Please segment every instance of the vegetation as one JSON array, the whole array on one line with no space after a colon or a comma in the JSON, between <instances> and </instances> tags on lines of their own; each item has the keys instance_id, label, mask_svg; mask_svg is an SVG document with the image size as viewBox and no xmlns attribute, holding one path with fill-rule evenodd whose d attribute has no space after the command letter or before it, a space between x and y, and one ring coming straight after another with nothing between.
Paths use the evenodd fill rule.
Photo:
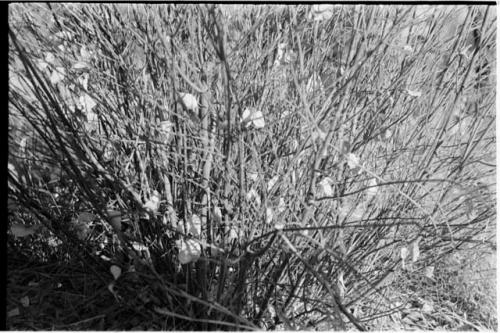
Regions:
<instances>
[{"instance_id":1,"label":"vegetation","mask_svg":"<svg viewBox=\"0 0 500 333\"><path fill-rule=\"evenodd\" d=\"M9 5L9 205L7 326L11 329L174 330L208 330L487 329L497 330L494 254L496 250L495 155L496 16L487 6L286 6L256 5L57 4L34 3Z\"/></svg>"}]
</instances>

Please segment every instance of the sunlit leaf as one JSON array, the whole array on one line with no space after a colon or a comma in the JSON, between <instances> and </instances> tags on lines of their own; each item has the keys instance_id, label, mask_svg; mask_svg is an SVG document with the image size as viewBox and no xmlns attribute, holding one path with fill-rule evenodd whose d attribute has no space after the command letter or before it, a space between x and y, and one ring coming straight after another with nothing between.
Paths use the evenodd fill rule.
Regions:
<instances>
[{"instance_id":1,"label":"sunlit leaf","mask_svg":"<svg viewBox=\"0 0 500 333\"><path fill-rule=\"evenodd\" d=\"M434 277L434 273L435 267L433 266L429 266L425 267L424 271L424 275L428 278L433 279Z\"/></svg>"},{"instance_id":2,"label":"sunlit leaf","mask_svg":"<svg viewBox=\"0 0 500 333\"><path fill-rule=\"evenodd\" d=\"M178 259L181 264L188 264L192 262L196 262L200 258L201 254L201 245L196 241L192 239L187 240L182 240L178 243L179 247L179 252Z\"/></svg>"},{"instance_id":3,"label":"sunlit leaf","mask_svg":"<svg viewBox=\"0 0 500 333\"><path fill-rule=\"evenodd\" d=\"M409 90L407 88L406 93L410 96L415 97L419 97L423 94L419 91L415 91Z\"/></svg>"},{"instance_id":4,"label":"sunlit leaf","mask_svg":"<svg viewBox=\"0 0 500 333\"><path fill-rule=\"evenodd\" d=\"M420 255L419 243L419 239L415 240L417 241L412 242L410 249L412 262L415 263L418 259Z\"/></svg>"},{"instance_id":5,"label":"sunlit leaf","mask_svg":"<svg viewBox=\"0 0 500 333\"><path fill-rule=\"evenodd\" d=\"M86 113L88 113L92 111L92 110L97 104L92 97L91 97L87 94L85 94L79 97L79 107Z\"/></svg>"},{"instance_id":6,"label":"sunlit leaf","mask_svg":"<svg viewBox=\"0 0 500 333\"><path fill-rule=\"evenodd\" d=\"M89 68L89 65L86 63L81 61L76 63L72 66L72 69L79 70L81 70Z\"/></svg>"},{"instance_id":7,"label":"sunlit leaf","mask_svg":"<svg viewBox=\"0 0 500 333\"><path fill-rule=\"evenodd\" d=\"M78 82L84 89L86 92L88 89L89 73L84 73L78 77Z\"/></svg>"},{"instance_id":8,"label":"sunlit leaf","mask_svg":"<svg viewBox=\"0 0 500 333\"><path fill-rule=\"evenodd\" d=\"M268 184L267 185L267 190L268 192L271 191L279 179L279 175L277 175L275 176L269 180Z\"/></svg>"},{"instance_id":9,"label":"sunlit leaf","mask_svg":"<svg viewBox=\"0 0 500 333\"><path fill-rule=\"evenodd\" d=\"M266 224L270 224L272 221L274 216L274 212L273 212L272 208L268 207L266 209Z\"/></svg>"},{"instance_id":10,"label":"sunlit leaf","mask_svg":"<svg viewBox=\"0 0 500 333\"><path fill-rule=\"evenodd\" d=\"M246 195L246 200L249 201L255 201L258 207L259 205L260 207L261 201L260 197L254 188L250 189Z\"/></svg>"},{"instance_id":11,"label":"sunlit leaf","mask_svg":"<svg viewBox=\"0 0 500 333\"><path fill-rule=\"evenodd\" d=\"M53 70L50 78L50 82L54 85L64 80L65 76L65 69L62 67L58 67L54 70Z\"/></svg>"},{"instance_id":12,"label":"sunlit leaf","mask_svg":"<svg viewBox=\"0 0 500 333\"><path fill-rule=\"evenodd\" d=\"M188 110L196 110L198 107L198 102L195 96L191 94L187 93L180 93L181 98L184 105Z\"/></svg>"},{"instance_id":13,"label":"sunlit leaf","mask_svg":"<svg viewBox=\"0 0 500 333\"><path fill-rule=\"evenodd\" d=\"M197 237L201 236L202 223L200 218L198 215L194 214L193 214L189 220L189 231L193 236Z\"/></svg>"},{"instance_id":14,"label":"sunlit leaf","mask_svg":"<svg viewBox=\"0 0 500 333\"><path fill-rule=\"evenodd\" d=\"M359 166L359 158L355 155L351 153L350 152L347 156L347 161L349 168L353 169L354 168Z\"/></svg>"},{"instance_id":15,"label":"sunlit leaf","mask_svg":"<svg viewBox=\"0 0 500 333\"><path fill-rule=\"evenodd\" d=\"M316 4L318 5L313 5L311 9L311 12L308 17L309 19L313 19L315 21L319 21L326 20L330 19L333 15L334 5L326 4Z\"/></svg>"},{"instance_id":16,"label":"sunlit leaf","mask_svg":"<svg viewBox=\"0 0 500 333\"><path fill-rule=\"evenodd\" d=\"M321 196L325 196L330 197L334 196L334 188L331 186L335 183L334 182L330 177L326 177L322 179L318 184L320 191L320 193L317 193Z\"/></svg>"},{"instance_id":17,"label":"sunlit leaf","mask_svg":"<svg viewBox=\"0 0 500 333\"><path fill-rule=\"evenodd\" d=\"M143 206L144 209L151 213L155 213L158 211L160 203L160 196L159 192L155 190L150 198Z\"/></svg>"},{"instance_id":18,"label":"sunlit leaf","mask_svg":"<svg viewBox=\"0 0 500 333\"><path fill-rule=\"evenodd\" d=\"M281 197L280 196L278 205L277 209L278 213L283 213L286 209L286 204L283 198Z\"/></svg>"},{"instance_id":19,"label":"sunlit leaf","mask_svg":"<svg viewBox=\"0 0 500 333\"><path fill-rule=\"evenodd\" d=\"M241 123L247 128L252 126L257 129L259 129L265 127L265 122L264 117L261 111L257 110L254 108L249 107L244 110L242 116Z\"/></svg>"},{"instance_id":20,"label":"sunlit leaf","mask_svg":"<svg viewBox=\"0 0 500 333\"><path fill-rule=\"evenodd\" d=\"M368 181L368 187L366 191L367 198L370 199L376 195L378 190L377 184L378 186L377 180L374 178L373 178Z\"/></svg>"}]
</instances>

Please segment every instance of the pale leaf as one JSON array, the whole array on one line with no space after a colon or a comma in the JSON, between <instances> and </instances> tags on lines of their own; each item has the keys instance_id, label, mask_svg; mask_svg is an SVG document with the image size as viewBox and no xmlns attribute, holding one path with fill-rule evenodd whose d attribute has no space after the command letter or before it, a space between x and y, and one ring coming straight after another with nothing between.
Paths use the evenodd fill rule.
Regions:
<instances>
[{"instance_id":1,"label":"pale leaf","mask_svg":"<svg viewBox=\"0 0 500 333\"><path fill-rule=\"evenodd\" d=\"M121 268L116 265L112 265L110 268L110 271L113 276L114 279L116 280L120 277L122 272Z\"/></svg>"}]
</instances>

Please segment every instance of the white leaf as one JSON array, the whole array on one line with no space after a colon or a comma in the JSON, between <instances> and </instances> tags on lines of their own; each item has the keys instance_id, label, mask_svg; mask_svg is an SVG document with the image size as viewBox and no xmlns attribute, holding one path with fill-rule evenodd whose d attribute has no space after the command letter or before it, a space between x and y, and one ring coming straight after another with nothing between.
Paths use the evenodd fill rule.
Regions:
<instances>
[{"instance_id":1,"label":"white leaf","mask_svg":"<svg viewBox=\"0 0 500 333\"><path fill-rule=\"evenodd\" d=\"M47 53L46 53L45 57L45 61L50 64L54 64L55 58L53 54L49 52Z\"/></svg>"},{"instance_id":2,"label":"white leaf","mask_svg":"<svg viewBox=\"0 0 500 333\"><path fill-rule=\"evenodd\" d=\"M196 110L198 107L198 103L196 98L194 95L187 93L181 93L180 95L182 99L182 101L185 107L189 110Z\"/></svg>"},{"instance_id":3,"label":"white leaf","mask_svg":"<svg viewBox=\"0 0 500 333\"><path fill-rule=\"evenodd\" d=\"M306 91L310 94L314 93L314 92L318 91L320 92L324 90L323 84L321 79L319 75L315 72L314 72L309 79L306 87Z\"/></svg>"},{"instance_id":4,"label":"white leaf","mask_svg":"<svg viewBox=\"0 0 500 333\"><path fill-rule=\"evenodd\" d=\"M241 123L247 128L251 126L258 129L265 127L265 122L264 117L261 111L259 111L254 108L246 108L243 112L241 120Z\"/></svg>"},{"instance_id":5,"label":"white leaf","mask_svg":"<svg viewBox=\"0 0 500 333\"><path fill-rule=\"evenodd\" d=\"M279 179L279 175L274 176L272 179L269 180L267 187L267 189L268 193L272 189Z\"/></svg>"},{"instance_id":6,"label":"white leaf","mask_svg":"<svg viewBox=\"0 0 500 333\"><path fill-rule=\"evenodd\" d=\"M252 112L250 108L246 108L243 112L241 121L239 122L244 123L246 123L250 121L250 117Z\"/></svg>"},{"instance_id":7,"label":"white leaf","mask_svg":"<svg viewBox=\"0 0 500 333\"><path fill-rule=\"evenodd\" d=\"M83 62L78 62L76 63L71 67L76 70L80 70L84 69L89 68L89 65L87 63Z\"/></svg>"},{"instance_id":8,"label":"white leaf","mask_svg":"<svg viewBox=\"0 0 500 333\"><path fill-rule=\"evenodd\" d=\"M83 45L80 50L80 55L83 60L88 60L92 56L91 52L88 51L85 45Z\"/></svg>"},{"instance_id":9,"label":"white leaf","mask_svg":"<svg viewBox=\"0 0 500 333\"><path fill-rule=\"evenodd\" d=\"M332 184L335 182L329 177L324 177L318 184L318 185L320 189L320 193L318 193L322 196L326 196L329 197L334 196L334 189L332 188Z\"/></svg>"},{"instance_id":10,"label":"white leaf","mask_svg":"<svg viewBox=\"0 0 500 333\"><path fill-rule=\"evenodd\" d=\"M37 67L38 67L40 71L44 71L46 68L47 70L47 68L49 64L45 61L41 59L38 59L37 63Z\"/></svg>"},{"instance_id":11,"label":"white leaf","mask_svg":"<svg viewBox=\"0 0 500 333\"><path fill-rule=\"evenodd\" d=\"M230 245L233 241L237 241L239 238L238 234L234 227L231 227L228 234L227 241Z\"/></svg>"},{"instance_id":12,"label":"white leaf","mask_svg":"<svg viewBox=\"0 0 500 333\"><path fill-rule=\"evenodd\" d=\"M347 162L350 169L354 169L360 167L360 162L358 157L352 153L348 153L350 154L347 154Z\"/></svg>"},{"instance_id":13,"label":"white leaf","mask_svg":"<svg viewBox=\"0 0 500 333\"><path fill-rule=\"evenodd\" d=\"M432 303L428 302L424 302L423 306L422 307L422 312L426 313L430 313L433 312L434 308Z\"/></svg>"},{"instance_id":14,"label":"white leaf","mask_svg":"<svg viewBox=\"0 0 500 333\"><path fill-rule=\"evenodd\" d=\"M327 136L327 133L326 133L320 129L314 130L311 136L312 140L315 141L318 139L323 140L325 140Z\"/></svg>"},{"instance_id":15,"label":"white leaf","mask_svg":"<svg viewBox=\"0 0 500 333\"><path fill-rule=\"evenodd\" d=\"M319 21L326 20L332 17L333 15L333 9L335 8L334 5L326 4L320 4L316 5L313 5L312 8L311 15L310 13L309 19L313 19L315 21Z\"/></svg>"},{"instance_id":16,"label":"white leaf","mask_svg":"<svg viewBox=\"0 0 500 333\"><path fill-rule=\"evenodd\" d=\"M258 129L265 127L265 122L264 117L261 111L256 111L253 115L252 119L252 123L255 128Z\"/></svg>"},{"instance_id":17,"label":"white leaf","mask_svg":"<svg viewBox=\"0 0 500 333\"><path fill-rule=\"evenodd\" d=\"M407 52L408 53L412 53L414 52L413 48L409 45L405 45L404 47L403 45L403 51Z\"/></svg>"},{"instance_id":18,"label":"white leaf","mask_svg":"<svg viewBox=\"0 0 500 333\"><path fill-rule=\"evenodd\" d=\"M144 204L143 208L152 213L156 213L158 211L160 203L160 196L159 192L155 190L152 195L150 199Z\"/></svg>"},{"instance_id":19,"label":"white leaf","mask_svg":"<svg viewBox=\"0 0 500 333\"><path fill-rule=\"evenodd\" d=\"M256 202L257 206L260 206L261 202L260 196L257 194L256 190L252 188L253 189L250 189L246 196L247 201L251 201L253 200Z\"/></svg>"},{"instance_id":20,"label":"white leaf","mask_svg":"<svg viewBox=\"0 0 500 333\"><path fill-rule=\"evenodd\" d=\"M272 208L268 207L266 209L266 224L270 224L272 222L274 213L273 212Z\"/></svg>"},{"instance_id":21,"label":"white leaf","mask_svg":"<svg viewBox=\"0 0 500 333\"><path fill-rule=\"evenodd\" d=\"M88 95L89 94L85 94L79 97L79 106L84 112L89 113L97 104L93 99L93 98Z\"/></svg>"},{"instance_id":22,"label":"white leaf","mask_svg":"<svg viewBox=\"0 0 500 333\"><path fill-rule=\"evenodd\" d=\"M31 235L35 233L38 228L34 226L27 226L22 224L16 223L15 223L11 225L11 231L15 238L23 238Z\"/></svg>"},{"instance_id":23,"label":"white leaf","mask_svg":"<svg viewBox=\"0 0 500 333\"><path fill-rule=\"evenodd\" d=\"M213 209L213 217L215 222L221 224L223 219L221 209L217 206L216 205Z\"/></svg>"},{"instance_id":24,"label":"white leaf","mask_svg":"<svg viewBox=\"0 0 500 333\"><path fill-rule=\"evenodd\" d=\"M249 179L255 182L256 180L257 182L258 177L258 173L253 171L249 171L248 173L247 171L247 175Z\"/></svg>"},{"instance_id":25,"label":"white leaf","mask_svg":"<svg viewBox=\"0 0 500 333\"><path fill-rule=\"evenodd\" d=\"M11 317L18 316L20 315L20 311L17 307L13 309L9 311L8 310L7 317Z\"/></svg>"},{"instance_id":26,"label":"white leaf","mask_svg":"<svg viewBox=\"0 0 500 333\"><path fill-rule=\"evenodd\" d=\"M408 256L409 252L407 248L406 247L402 247L401 250L401 257L404 261Z\"/></svg>"},{"instance_id":27,"label":"white leaf","mask_svg":"<svg viewBox=\"0 0 500 333\"><path fill-rule=\"evenodd\" d=\"M391 138L392 136L392 131L390 129L386 129L383 134L384 138L385 140L386 138L386 140Z\"/></svg>"},{"instance_id":28,"label":"white leaf","mask_svg":"<svg viewBox=\"0 0 500 333\"><path fill-rule=\"evenodd\" d=\"M434 266L427 266L426 268L425 266L424 275L428 278L433 279L434 277L434 268L435 270Z\"/></svg>"},{"instance_id":29,"label":"white leaf","mask_svg":"<svg viewBox=\"0 0 500 333\"><path fill-rule=\"evenodd\" d=\"M422 93L418 91L414 91L410 90L407 89L406 92L409 96L415 97L419 97L423 94Z\"/></svg>"},{"instance_id":30,"label":"white leaf","mask_svg":"<svg viewBox=\"0 0 500 333\"><path fill-rule=\"evenodd\" d=\"M110 268L110 271L116 281L121 275L121 271L122 272L121 268L116 265L112 265Z\"/></svg>"},{"instance_id":31,"label":"white leaf","mask_svg":"<svg viewBox=\"0 0 500 333\"><path fill-rule=\"evenodd\" d=\"M415 240L417 241L412 242L410 249L412 261L414 264L418 259L420 254L419 245L419 239Z\"/></svg>"},{"instance_id":32,"label":"white leaf","mask_svg":"<svg viewBox=\"0 0 500 333\"><path fill-rule=\"evenodd\" d=\"M377 183L376 179L375 178L371 178L368 183L368 187L366 191L367 197L369 199L376 195L378 190Z\"/></svg>"},{"instance_id":33,"label":"white leaf","mask_svg":"<svg viewBox=\"0 0 500 333\"><path fill-rule=\"evenodd\" d=\"M286 204L283 198L281 197L280 197L277 209L278 213L283 213L286 209Z\"/></svg>"},{"instance_id":34,"label":"white leaf","mask_svg":"<svg viewBox=\"0 0 500 333\"><path fill-rule=\"evenodd\" d=\"M182 240L180 243L180 249L178 257L180 263L183 264L187 264L192 262L196 262L200 257L201 253L201 245L196 241L192 239L188 239L190 240Z\"/></svg>"},{"instance_id":35,"label":"white leaf","mask_svg":"<svg viewBox=\"0 0 500 333\"><path fill-rule=\"evenodd\" d=\"M149 251L148 247L141 243L137 242L133 242L132 244L132 248L136 251L138 252L145 251Z\"/></svg>"},{"instance_id":36,"label":"white leaf","mask_svg":"<svg viewBox=\"0 0 500 333\"><path fill-rule=\"evenodd\" d=\"M198 215L194 214L193 214L189 222L190 226L189 232L190 232L196 237L202 236L201 235L202 223L200 218Z\"/></svg>"},{"instance_id":37,"label":"white leaf","mask_svg":"<svg viewBox=\"0 0 500 333\"><path fill-rule=\"evenodd\" d=\"M282 223L276 223L274 227L276 230L283 230L284 228L284 224Z\"/></svg>"},{"instance_id":38,"label":"white leaf","mask_svg":"<svg viewBox=\"0 0 500 333\"><path fill-rule=\"evenodd\" d=\"M30 304L30 300L28 296L25 296L20 299L20 303L21 303L23 307L28 307Z\"/></svg>"},{"instance_id":39,"label":"white leaf","mask_svg":"<svg viewBox=\"0 0 500 333\"><path fill-rule=\"evenodd\" d=\"M52 73L50 78L50 82L54 85L64 80L65 76L65 69L62 67L57 67Z\"/></svg>"}]
</instances>

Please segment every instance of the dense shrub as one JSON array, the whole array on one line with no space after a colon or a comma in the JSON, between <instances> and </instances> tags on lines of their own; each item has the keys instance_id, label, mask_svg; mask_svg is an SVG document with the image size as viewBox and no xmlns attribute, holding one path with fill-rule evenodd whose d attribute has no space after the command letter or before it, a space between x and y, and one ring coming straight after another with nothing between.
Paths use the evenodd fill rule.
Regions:
<instances>
[{"instance_id":1,"label":"dense shrub","mask_svg":"<svg viewBox=\"0 0 500 333\"><path fill-rule=\"evenodd\" d=\"M89 275L110 285L107 291L123 308L151 319L151 326L160 329L303 329L312 326L322 329L386 327L389 316L400 325L455 328L468 322L459 315L452 323L429 312L429 301L439 305L446 297L425 292L427 283L449 296L455 292L435 284L452 272L445 263L451 255L478 256L495 248L495 89L495 14L487 7L336 6L326 9L308 6L258 6L86 4L17 4L9 6L9 224L9 254L49 261L83 262ZM489 314L472 319L471 324L496 328L496 319ZM122 270L115 282L108 268L113 265ZM480 288L473 293L488 293Z\"/></svg>"}]
</instances>

